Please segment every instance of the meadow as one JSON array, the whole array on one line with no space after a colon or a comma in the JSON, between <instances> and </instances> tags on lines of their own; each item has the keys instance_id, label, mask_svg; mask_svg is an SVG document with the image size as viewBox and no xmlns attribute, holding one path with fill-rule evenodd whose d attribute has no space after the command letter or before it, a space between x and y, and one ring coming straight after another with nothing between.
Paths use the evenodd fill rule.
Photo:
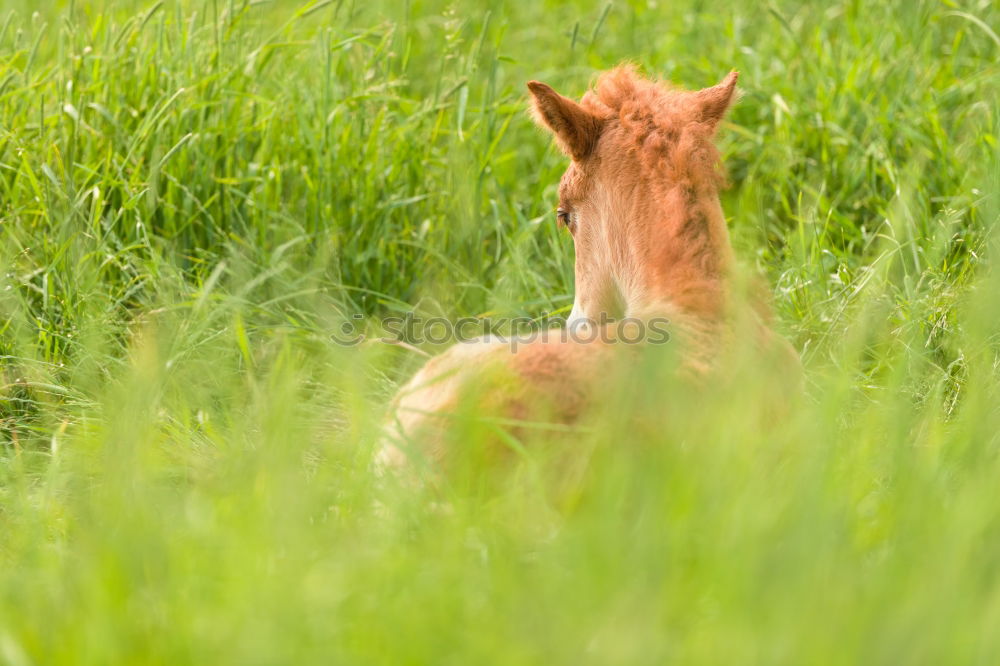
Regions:
<instances>
[{"instance_id":1,"label":"meadow","mask_svg":"<svg viewBox=\"0 0 1000 666\"><path fill-rule=\"evenodd\" d=\"M0 664L967 664L1000 662L1000 277L993 260L1000 244L1000 6L990 0L673 1L535 2L412 0L0 0ZM708 87L738 68L743 95L719 131L730 182L722 201L743 272L762 276L772 290L777 326L803 356L806 392L782 418L761 418L760 403L796 389L775 383L747 357L715 394L694 401L653 364L621 382L621 398L567 438L537 423L519 443L518 463L496 469L477 459L476 444L496 427L466 414L454 425L471 452L455 472L437 484L398 483L373 473L372 459L392 393L424 360L411 349L378 342L386 316L545 317L569 313L573 291L573 240L555 223L556 186L566 160L527 115L526 80L539 79L577 97L600 71L625 60L688 88ZM369 335L363 344L342 346L333 339L346 325Z\"/></svg>"}]
</instances>

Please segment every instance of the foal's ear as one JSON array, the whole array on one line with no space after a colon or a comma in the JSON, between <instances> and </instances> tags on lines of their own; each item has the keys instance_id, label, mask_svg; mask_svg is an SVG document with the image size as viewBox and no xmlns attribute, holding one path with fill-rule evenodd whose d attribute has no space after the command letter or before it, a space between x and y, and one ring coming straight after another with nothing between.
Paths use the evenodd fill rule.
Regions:
<instances>
[{"instance_id":1,"label":"foal's ear","mask_svg":"<svg viewBox=\"0 0 1000 666\"><path fill-rule=\"evenodd\" d=\"M536 121L551 130L562 150L574 160L579 161L587 157L596 145L601 129L601 120L576 102L559 94L548 85L537 81L529 81L527 86L533 97L533 110Z\"/></svg>"},{"instance_id":2,"label":"foal's ear","mask_svg":"<svg viewBox=\"0 0 1000 666\"><path fill-rule=\"evenodd\" d=\"M709 123L713 128L719 123L736 97L736 85L738 78L738 71L733 71L717 85L700 90L694 94L695 102L698 108L702 121Z\"/></svg>"}]
</instances>

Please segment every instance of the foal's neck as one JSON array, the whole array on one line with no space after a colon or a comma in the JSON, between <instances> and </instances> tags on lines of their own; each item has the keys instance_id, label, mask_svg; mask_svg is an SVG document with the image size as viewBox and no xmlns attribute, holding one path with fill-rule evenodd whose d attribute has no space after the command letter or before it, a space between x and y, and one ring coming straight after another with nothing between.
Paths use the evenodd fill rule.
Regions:
<instances>
[{"instance_id":1,"label":"foal's neck","mask_svg":"<svg viewBox=\"0 0 1000 666\"><path fill-rule=\"evenodd\" d=\"M718 195L714 186L705 186L699 189L685 185L674 185L661 197L655 210L647 210L649 223L644 230L646 236L644 244L647 250L644 280L649 310L659 304L667 304L685 314L713 321L721 319L724 315L727 276L731 262L731 247Z\"/></svg>"}]
</instances>

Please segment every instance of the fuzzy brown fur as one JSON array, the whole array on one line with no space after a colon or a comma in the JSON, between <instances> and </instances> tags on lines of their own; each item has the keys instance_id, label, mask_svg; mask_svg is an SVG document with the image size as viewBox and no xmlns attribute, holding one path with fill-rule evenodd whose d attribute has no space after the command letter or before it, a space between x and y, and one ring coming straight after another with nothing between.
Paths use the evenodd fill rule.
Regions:
<instances>
[{"instance_id":1,"label":"fuzzy brown fur","mask_svg":"<svg viewBox=\"0 0 1000 666\"><path fill-rule=\"evenodd\" d=\"M571 162L559 185L560 211L574 237L576 293L570 324L627 316L645 320L660 316L669 319L684 360L680 371L699 378L711 374L720 351L734 339L734 321L746 321L746 299L734 296L731 282L732 252L717 192L724 181L714 135L736 92L737 72L732 72L718 85L698 91L686 91L640 76L632 66L622 66L603 74L578 104L540 82L529 82L535 119L550 131ZM572 424L594 402L610 366L621 366L622 345L552 340L527 345L512 354L504 344L482 342L460 344L425 365L394 399L390 439L414 444L433 460L444 460L448 418L467 395L474 393L477 410L511 418L538 418L540 405L545 405L545 417ZM763 347L782 346L761 317L753 315L751 337ZM379 455L383 464L401 464L406 458L401 449L390 442Z\"/></svg>"}]
</instances>

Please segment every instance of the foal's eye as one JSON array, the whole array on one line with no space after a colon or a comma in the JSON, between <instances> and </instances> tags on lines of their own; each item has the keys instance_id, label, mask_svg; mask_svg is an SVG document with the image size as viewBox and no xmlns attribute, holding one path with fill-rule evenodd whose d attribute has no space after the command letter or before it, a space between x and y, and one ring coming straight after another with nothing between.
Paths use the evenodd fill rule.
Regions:
<instances>
[{"instance_id":1,"label":"foal's eye","mask_svg":"<svg viewBox=\"0 0 1000 666\"><path fill-rule=\"evenodd\" d=\"M558 208L556 212L559 223L571 229L571 213L562 208Z\"/></svg>"}]
</instances>

